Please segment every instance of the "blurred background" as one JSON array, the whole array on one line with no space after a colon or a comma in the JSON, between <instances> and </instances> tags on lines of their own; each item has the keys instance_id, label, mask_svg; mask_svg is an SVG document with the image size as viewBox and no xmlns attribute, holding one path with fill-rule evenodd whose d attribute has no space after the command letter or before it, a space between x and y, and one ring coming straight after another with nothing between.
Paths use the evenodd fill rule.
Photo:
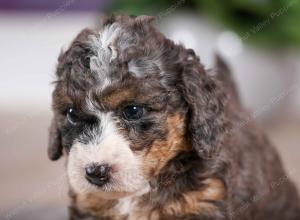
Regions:
<instances>
[{"instance_id":1,"label":"blurred background","mask_svg":"<svg viewBox=\"0 0 300 220\"><path fill-rule=\"evenodd\" d=\"M66 219L68 201L66 179L64 175L64 161L50 162L46 156L47 132L51 116L51 92L57 58L61 48L65 48L81 29L95 26L99 23L101 14L108 13L148 14L156 17L156 23L160 30L173 40L194 49L207 68L213 67L215 53L220 53L229 64L234 74L244 104L251 113L252 119L258 121L268 134L280 153L286 169L290 176L300 188L300 49L300 0L162 0L158 1L148 0L30 0L0 0L0 124L0 219L30 220L28 219Z\"/></svg>"}]
</instances>

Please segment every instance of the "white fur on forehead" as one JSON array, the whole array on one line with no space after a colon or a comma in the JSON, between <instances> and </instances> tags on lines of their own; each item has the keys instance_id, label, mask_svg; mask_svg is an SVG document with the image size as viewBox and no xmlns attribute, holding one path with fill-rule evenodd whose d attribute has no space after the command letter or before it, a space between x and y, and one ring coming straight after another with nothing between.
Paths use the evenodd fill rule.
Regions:
<instances>
[{"instance_id":1,"label":"white fur on forehead","mask_svg":"<svg viewBox=\"0 0 300 220\"><path fill-rule=\"evenodd\" d=\"M99 35L93 35L89 36L91 46L96 53L96 55L90 58L90 67L92 72L98 74L102 80L102 87L105 87L111 83L111 80L109 76L109 72L111 63L119 56L118 52L122 51L132 45L136 42L136 34L125 29L120 23L115 23L106 26L100 30ZM152 72L162 71L161 54L161 48L157 48L154 53L144 48L143 47L145 55L136 59L130 60L128 64L128 71L138 77L141 77L148 73L149 74L154 73Z\"/></svg>"},{"instance_id":2,"label":"white fur on forehead","mask_svg":"<svg viewBox=\"0 0 300 220\"><path fill-rule=\"evenodd\" d=\"M110 69L110 65L118 56L118 50L124 50L133 39L133 36L125 31L123 27L119 23L115 23L105 26L100 30L99 35L89 35L90 44L92 48L96 53L96 55L90 58L90 68L93 73L99 75L99 79L102 80L101 84L102 90L106 87L111 84L111 79L109 76Z\"/></svg>"},{"instance_id":3,"label":"white fur on forehead","mask_svg":"<svg viewBox=\"0 0 300 220\"><path fill-rule=\"evenodd\" d=\"M99 74L104 74L107 69L108 67L109 69L109 65L117 56L117 52L115 47L115 43L116 39L120 34L121 32L121 28L118 24L114 23L113 25L107 26L102 30L100 31L98 36L94 35L90 35L89 37L90 39L90 43L93 49L96 53L96 56L91 57L90 60L90 66L91 70Z\"/></svg>"}]
</instances>

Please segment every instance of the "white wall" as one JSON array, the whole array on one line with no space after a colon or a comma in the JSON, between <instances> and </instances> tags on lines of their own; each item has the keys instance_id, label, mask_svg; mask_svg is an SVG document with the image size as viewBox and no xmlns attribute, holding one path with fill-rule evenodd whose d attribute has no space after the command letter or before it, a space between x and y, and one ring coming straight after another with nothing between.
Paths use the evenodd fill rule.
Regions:
<instances>
[{"instance_id":1,"label":"white wall","mask_svg":"<svg viewBox=\"0 0 300 220\"><path fill-rule=\"evenodd\" d=\"M88 14L73 14L53 15L54 17L47 18L48 13L30 14L5 14L1 13L0 18L0 72L1 76L0 87L0 111L18 111L23 110L40 111L49 110L52 88L49 83L54 80L54 74L57 58L61 48L72 40L80 30L95 23L97 15Z\"/></svg>"}]
</instances>

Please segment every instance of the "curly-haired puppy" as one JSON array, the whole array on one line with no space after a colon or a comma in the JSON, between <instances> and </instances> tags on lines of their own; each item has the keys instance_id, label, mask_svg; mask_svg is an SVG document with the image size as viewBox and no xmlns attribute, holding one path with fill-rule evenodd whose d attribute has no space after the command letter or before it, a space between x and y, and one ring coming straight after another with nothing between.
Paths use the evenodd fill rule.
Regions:
<instances>
[{"instance_id":1,"label":"curly-haired puppy","mask_svg":"<svg viewBox=\"0 0 300 220\"><path fill-rule=\"evenodd\" d=\"M69 48L60 55L56 74L57 78L53 95L53 104L54 116L50 130L49 157L54 161L64 154L67 161L67 173L71 195L70 219L141 220L219 220L223 219L252 220L300 220L299 203L296 189L285 174L278 156L266 137L251 121L241 106L226 65L218 58L218 74L208 74L193 51L168 39L151 24L153 18L145 16L134 17L124 16L113 16L105 19L98 30L85 29L78 35Z\"/></svg>"}]
</instances>

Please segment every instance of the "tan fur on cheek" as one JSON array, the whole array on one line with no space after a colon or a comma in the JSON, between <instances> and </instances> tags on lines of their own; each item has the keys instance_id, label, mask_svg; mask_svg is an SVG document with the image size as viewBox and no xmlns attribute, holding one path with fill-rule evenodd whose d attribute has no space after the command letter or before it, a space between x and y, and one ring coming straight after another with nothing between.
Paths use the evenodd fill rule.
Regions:
<instances>
[{"instance_id":1,"label":"tan fur on cheek","mask_svg":"<svg viewBox=\"0 0 300 220\"><path fill-rule=\"evenodd\" d=\"M154 176L158 175L160 171L166 164L169 160L173 158L181 152L188 150L190 146L185 136L186 134L185 117L180 114L176 114L178 115L171 116L167 118L167 122L166 127L167 125L168 134L165 140L159 140L154 142L145 156L144 161L145 161L144 168L145 172L150 176Z\"/></svg>"}]
</instances>

